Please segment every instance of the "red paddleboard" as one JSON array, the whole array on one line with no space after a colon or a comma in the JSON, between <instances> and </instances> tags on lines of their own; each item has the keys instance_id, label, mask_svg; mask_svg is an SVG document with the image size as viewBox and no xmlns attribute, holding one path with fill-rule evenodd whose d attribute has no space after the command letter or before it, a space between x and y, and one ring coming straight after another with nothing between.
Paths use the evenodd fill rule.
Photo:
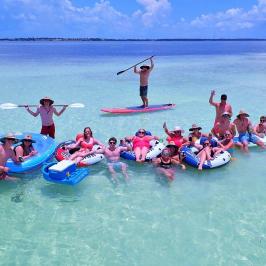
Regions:
<instances>
[{"instance_id":1,"label":"red paddleboard","mask_svg":"<svg viewBox=\"0 0 266 266\"><path fill-rule=\"evenodd\" d=\"M146 108L144 108L140 106L136 106L121 108L104 108L100 110L103 112L105 112L115 114L124 114L137 113L141 113L159 111L166 110L174 108L177 105L173 104L160 104L156 105L150 105Z\"/></svg>"}]
</instances>

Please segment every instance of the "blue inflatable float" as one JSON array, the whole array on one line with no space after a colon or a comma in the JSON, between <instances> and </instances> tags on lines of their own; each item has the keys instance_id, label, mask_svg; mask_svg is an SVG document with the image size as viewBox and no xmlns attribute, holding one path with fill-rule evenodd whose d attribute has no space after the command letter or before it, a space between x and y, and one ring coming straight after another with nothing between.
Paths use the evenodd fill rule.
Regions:
<instances>
[{"instance_id":1,"label":"blue inflatable float","mask_svg":"<svg viewBox=\"0 0 266 266\"><path fill-rule=\"evenodd\" d=\"M17 139L23 139L25 135L31 135L33 140L36 142L32 144L34 148L38 153L37 154L21 163L14 163L10 158L7 162L5 166L9 168L9 173L23 173L28 172L40 167L52 157L54 153L56 146L55 141L54 139L44 135L36 133L32 133L26 132L24 133L15 135Z\"/></svg>"},{"instance_id":2,"label":"blue inflatable float","mask_svg":"<svg viewBox=\"0 0 266 266\"><path fill-rule=\"evenodd\" d=\"M225 151L223 151L214 157L213 160L208 161L206 160L203 165L203 169L209 169L218 167L222 166L226 164L231 160L231 156L229 152ZM197 168L200 162L200 161L195 152L195 148L191 148L186 146L184 147L182 147L181 151L184 155L184 162L185 162L191 166L195 167Z\"/></svg>"},{"instance_id":3,"label":"blue inflatable float","mask_svg":"<svg viewBox=\"0 0 266 266\"><path fill-rule=\"evenodd\" d=\"M57 163L53 162L46 164L42 167L42 171L44 179L48 180L47 181L61 184L74 185L78 183L82 180L89 175L89 169L87 168L77 168L74 162L69 160L64 160Z\"/></svg>"}]
</instances>

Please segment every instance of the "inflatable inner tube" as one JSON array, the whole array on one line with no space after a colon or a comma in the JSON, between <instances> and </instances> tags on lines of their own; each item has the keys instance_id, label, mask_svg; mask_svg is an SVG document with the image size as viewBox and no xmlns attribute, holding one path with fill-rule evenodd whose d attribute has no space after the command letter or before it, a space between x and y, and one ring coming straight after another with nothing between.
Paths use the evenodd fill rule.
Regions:
<instances>
[{"instance_id":1,"label":"inflatable inner tube","mask_svg":"<svg viewBox=\"0 0 266 266\"><path fill-rule=\"evenodd\" d=\"M31 157L20 163L15 163L10 159L9 158L6 164L6 165L9 169L10 174L11 173L25 173L36 169L40 167L52 158L56 148L55 140L54 139L44 135L37 133L27 132L25 132L21 134L16 134L16 138L21 139L23 139L25 135L31 135L33 140L36 142L32 144L34 148L38 153L35 155ZM15 146L19 145L19 143L15 145Z\"/></svg>"},{"instance_id":2,"label":"inflatable inner tube","mask_svg":"<svg viewBox=\"0 0 266 266\"><path fill-rule=\"evenodd\" d=\"M161 154L162 151L165 147L165 145L157 140L151 140L150 143L150 149L147 154L146 157L146 161L149 161ZM120 154L121 157L127 160L136 160L136 156L134 151L133 150L131 151L125 151Z\"/></svg>"},{"instance_id":3,"label":"inflatable inner tube","mask_svg":"<svg viewBox=\"0 0 266 266\"><path fill-rule=\"evenodd\" d=\"M203 169L209 169L219 167L224 165L228 163L231 159L231 155L228 151L224 151L215 156L213 160L205 161L203 165ZM195 150L197 150L195 148L191 149L190 147L183 147L181 150L184 156L184 162L185 162L189 165L197 168L199 164L199 159L196 154Z\"/></svg>"}]
</instances>

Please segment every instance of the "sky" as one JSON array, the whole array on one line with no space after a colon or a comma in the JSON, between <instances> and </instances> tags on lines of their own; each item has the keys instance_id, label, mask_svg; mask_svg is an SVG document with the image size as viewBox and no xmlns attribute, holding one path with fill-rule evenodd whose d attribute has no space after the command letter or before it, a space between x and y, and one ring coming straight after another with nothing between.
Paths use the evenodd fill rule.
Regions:
<instances>
[{"instance_id":1,"label":"sky","mask_svg":"<svg viewBox=\"0 0 266 266\"><path fill-rule=\"evenodd\" d=\"M147 38L151 39L160 38L266 38L266 0L108 0L0 0L0 38L31 37L100 38L115 38L119 39L132 38Z\"/></svg>"}]
</instances>

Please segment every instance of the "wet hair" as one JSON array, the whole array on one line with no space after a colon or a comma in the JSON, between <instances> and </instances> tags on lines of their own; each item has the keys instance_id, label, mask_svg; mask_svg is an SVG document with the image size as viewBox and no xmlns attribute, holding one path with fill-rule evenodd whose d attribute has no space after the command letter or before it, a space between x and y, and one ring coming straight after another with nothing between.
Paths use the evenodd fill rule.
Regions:
<instances>
[{"instance_id":1,"label":"wet hair","mask_svg":"<svg viewBox=\"0 0 266 266\"><path fill-rule=\"evenodd\" d=\"M171 156L171 152L168 148L164 148L166 149L163 149L161 155L164 156L170 157Z\"/></svg>"},{"instance_id":2,"label":"wet hair","mask_svg":"<svg viewBox=\"0 0 266 266\"><path fill-rule=\"evenodd\" d=\"M227 100L227 95L226 94L222 94L221 96L221 100Z\"/></svg>"},{"instance_id":3,"label":"wet hair","mask_svg":"<svg viewBox=\"0 0 266 266\"><path fill-rule=\"evenodd\" d=\"M117 139L115 137L111 137L108 141L109 144L110 141L114 141L116 145L117 142Z\"/></svg>"},{"instance_id":4,"label":"wet hair","mask_svg":"<svg viewBox=\"0 0 266 266\"><path fill-rule=\"evenodd\" d=\"M85 127L83 131L83 137L86 138L86 134L85 133L87 129L89 129L91 134L90 134L92 138L93 136L93 135L92 131L90 127Z\"/></svg>"}]
</instances>

